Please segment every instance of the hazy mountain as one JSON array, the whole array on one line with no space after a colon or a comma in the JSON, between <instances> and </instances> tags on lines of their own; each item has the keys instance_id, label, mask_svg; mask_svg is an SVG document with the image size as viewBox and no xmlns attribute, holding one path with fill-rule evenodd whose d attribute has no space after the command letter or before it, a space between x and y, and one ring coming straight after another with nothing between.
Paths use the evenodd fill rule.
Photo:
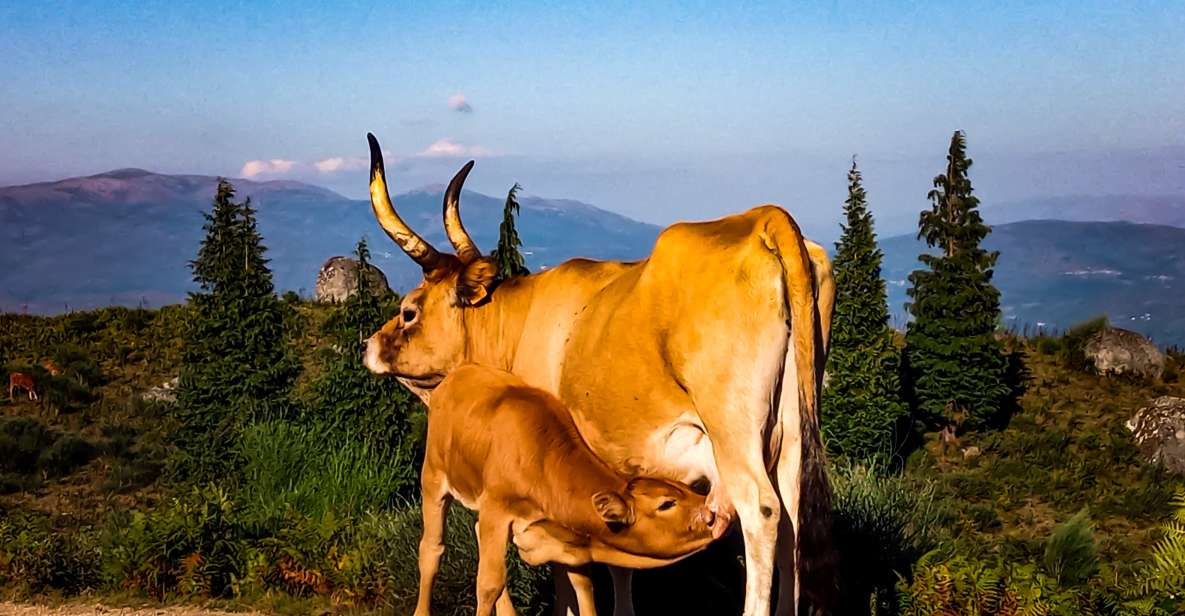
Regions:
<instances>
[{"instance_id":1,"label":"hazy mountain","mask_svg":"<svg viewBox=\"0 0 1185 616\"><path fill-rule=\"evenodd\" d=\"M1185 195L1162 195L1156 196L1134 195L1105 195L1101 196L1072 196L1043 198L996 204L985 204L982 208L984 217L989 223L996 224L1027 220L1120 221L1185 227Z\"/></svg>"},{"instance_id":2,"label":"hazy mountain","mask_svg":"<svg viewBox=\"0 0 1185 616\"><path fill-rule=\"evenodd\" d=\"M202 212L208 212L217 181L216 177L159 175L133 168L93 176L0 189L0 309L48 312L113 304L136 305L143 301L152 306L182 300L192 287L187 262L194 257L202 232ZM319 266L330 256L349 253L360 236L368 236L375 260L398 290L419 282L420 270L389 241L375 222L368 202L351 200L326 189L290 181L258 182L234 179L239 195L252 197L279 288L311 292ZM659 229L579 202L523 197L519 227L531 268L555 264L574 255L588 255L618 259L637 259L647 254ZM441 223L442 188L435 187L393 197L402 216L433 244L448 250ZM495 247L504 199L466 191L461 197L465 224L483 250Z\"/></svg>"},{"instance_id":3,"label":"hazy mountain","mask_svg":"<svg viewBox=\"0 0 1185 616\"><path fill-rule=\"evenodd\" d=\"M206 176L170 176L128 169L57 182L0 188L0 310L48 312L113 304L154 306L183 300L191 285L187 262L195 256L203 219L214 193L217 178ZM995 226L987 247L1002 252L995 279L1002 292L1008 322L1062 328L1101 312L1164 343L1185 344L1185 229L1145 224L1034 220ZM330 256L349 253L361 234L369 237L375 259L396 289L405 290L420 280L419 269L382 234L366 202L348 199L332 191L298 182L233 180L242 196L251 196L259 211L259 219L279 289L311 292L319 266ZM525 197L518 223L531 269L553 265L573 256L631 260L648 255L659 228L575 201ZM1054 199L1013 206L1015 215L1126 216L1172 221L1175 200L1129 198L1127 207L1115 208L1115 197ZM891 305L899 325L904 322L905 281L923 247L911 234L882 240ZM394 197L402 216L434 245L448 249L441 224L442 187L430 187ZM462 197L463 220L485 251L495 247L504 199L466 191ZM985 206L991 220L1008 211Z\"/></svg>"},{"instance_id":4,"label":"hazy mountain","mask_svg":"<svg viewBox=\"0 0 1185 616\"><path fill-rule=\"evenodd\" d=\"M1185 229L1162 225L1135 224L1126 222L1077 222L1054 220L1033 220L995 226L986 242L987 248L1001 252L993 279L1002 292L1005 320L1018 327L1042 325L1052 329L1063 329L1082 320L1105 313L1118 325L1145 333L1163 344L1185 344ZM890 304L899 325L903 323L908 273L920 265L916 259L925 246L912 235L889 237L879 243L885 254L884 276L889 283Z\"/></svg>"}]
</instances>

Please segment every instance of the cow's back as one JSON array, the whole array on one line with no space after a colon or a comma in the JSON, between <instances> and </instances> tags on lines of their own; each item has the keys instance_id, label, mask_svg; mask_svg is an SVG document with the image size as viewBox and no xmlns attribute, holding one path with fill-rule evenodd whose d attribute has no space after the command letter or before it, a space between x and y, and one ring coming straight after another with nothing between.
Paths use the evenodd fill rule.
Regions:
<instances>
[{"instance_id":1,"label":"cow's back","mask_svg":"<svg viewBox=\"0 0 1185 616\"><path fill-rule=\"evenodd\" d=\"M674 224L661 234L651 256L638 267L615 279L597 295L576 324L566 349L560 394L593 450L623 471L636 471L665 471L653 461L634 459L667 455L655 449L655 441L664 431L697 419L696 394L707 389L734 386L726 373L731 359L739 354L763 354L773 368L780 367L784 355L787 333L781 265L762 240L761 227L771 208L760 208L711 222ZM738 331L769 343L756 348L739 340Z\"/></svg>"}]
</instances>

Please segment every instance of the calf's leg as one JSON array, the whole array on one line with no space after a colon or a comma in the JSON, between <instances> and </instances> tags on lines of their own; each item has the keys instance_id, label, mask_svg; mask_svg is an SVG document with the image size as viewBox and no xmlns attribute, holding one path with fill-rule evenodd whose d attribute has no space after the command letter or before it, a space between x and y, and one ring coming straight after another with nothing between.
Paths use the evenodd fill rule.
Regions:
<instances>
[{"instance_id":1,"label":"calf's leg","mask_svg":"<svg viewBox=\"0 0 1185 616\"><path fill-rule=\"evenodd\" d=\"M422 500L423 532L419 548L419 591L415 616L426 616L430 615L431 593L432 587L444 549L444 532L448 510L451 504L452 498L443 488L443 482L430 473L425 472L422 484Z\"/></svg>"},{"instance_id":2,"label":"calf's leg","mask_svg":"<svg viewBox=\"0 0 1185 616\"><path fill-rule=\"evenodd\" d=\"M489 616L506 591L506 558L510 529L510 519L492 507L481 507L477 526L479 558L477 580L477 616Z\"/></svg>"}]
</instances>

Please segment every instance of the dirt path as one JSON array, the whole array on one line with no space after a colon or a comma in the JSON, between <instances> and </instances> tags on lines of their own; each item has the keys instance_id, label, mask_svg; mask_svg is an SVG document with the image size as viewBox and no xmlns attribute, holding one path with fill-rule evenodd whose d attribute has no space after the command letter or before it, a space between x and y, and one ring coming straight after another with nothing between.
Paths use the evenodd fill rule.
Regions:
<instances>
[{"instance_id":1,"label":"dirt path","mask_svg":"<svg viewBox=\"0 0 1185 616\"><path fill-rule=\"evenodd\" d=\"M69 604L58 606L29 605L5 602L0 602L0 615L7 616L265 616L259 612L228 612L191 606L147 607L108 607L100 605Z\"/></svg>"}]
</instances>

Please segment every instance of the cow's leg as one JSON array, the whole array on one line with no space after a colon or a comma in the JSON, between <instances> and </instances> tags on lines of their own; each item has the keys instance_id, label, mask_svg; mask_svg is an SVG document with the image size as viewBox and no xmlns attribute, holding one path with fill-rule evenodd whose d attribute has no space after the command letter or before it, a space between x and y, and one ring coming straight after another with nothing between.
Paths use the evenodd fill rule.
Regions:
<instances>
[{"instance_id":1,"label":"cow's leg","mask_svg":"<svg viewBox=\"0 0 1185 616\"><path fill-rule=\"evenodd\" d=\"M596 616L595 597L588 564L580 567L564 567L568 578L574 590L580 616Z\"/></svg>"},{"instance_id":2,"label":"cow's leg","mask_svg":"<svg viewBox=\"0 0 1185 616\"><path fill-rule=\"evenodd\" d=\"M476 584L477 588L477 616L490 616L506 590L506 558L510 529L509 519L500 511L493 507L481 507L477 526L479 559Z\"/></svg>"},{"instance_id":3,"label":"cow's leg","mask_svg":"<svg viewBox=\"0 0 1185 616\"><path fill-rule=\"evenodd\" d=\"M782 506L764 462L764 446L761 429L746 421L753 414L726 399L721 400L711 418L718 420L721 425L714 424L704 417L708 435L712 440L722 486L713 486L713 490L722 490L733 507L739 520L744 541L746 576L744 616L764 616L769 614L772 582L778 526L781 516ZM763 404L765 414L769 413L768 401Z\"/></svg>"},{"instance_id":4,"label":"cow's leg","mask_svg":"<svg viewBox=\"0 0 1185 616\"><path fill-rule=\"evenodd\" d=\"M553 569L554 601L553 612L553 616L576 616L578 608L576 595L570 579L567 575L557 570Z\"/></svg>"},{"instance_id":5,"label":"cow's leg","mask_svg":"<svg viewBox=\"0 0 1185 616\"><path fill-rule=\"evenodd\" d=\"M614 616L635 616L632 593L633 570L610 565L609 570L613 584L614 598Z\"/></svg>"},{"instance_id":6,"label":"cow's leg","mask_svg":"<svg viewBox=\"0 0 1185 616\"><path fill-rule=\"evenodd\" d=\"M422 497L423 531L419 549L419 591L415 616L428 616L430 609L432 587L444 549L444 534L448 510L451 504L452 497L444 490L443 482L436 473L425 472L422 482Z\"/></svg>"},{"instance_id":7,"label":"cow's leg","mask_svg":"<svg viewBox=\"0 0 1185 616\"><path fill-rule=\"evenodd\" d=\"M792 417L783 417L783 440L774 472L779 493L784 507L779 525L777 548L777 566L779 577L779 589L775 616L796 616L799 597L797 545L801 478L801 441L795 422L799 420L795 403ZM783 405L782 412L787 410Z\"/></svg>"}]
</instances>

